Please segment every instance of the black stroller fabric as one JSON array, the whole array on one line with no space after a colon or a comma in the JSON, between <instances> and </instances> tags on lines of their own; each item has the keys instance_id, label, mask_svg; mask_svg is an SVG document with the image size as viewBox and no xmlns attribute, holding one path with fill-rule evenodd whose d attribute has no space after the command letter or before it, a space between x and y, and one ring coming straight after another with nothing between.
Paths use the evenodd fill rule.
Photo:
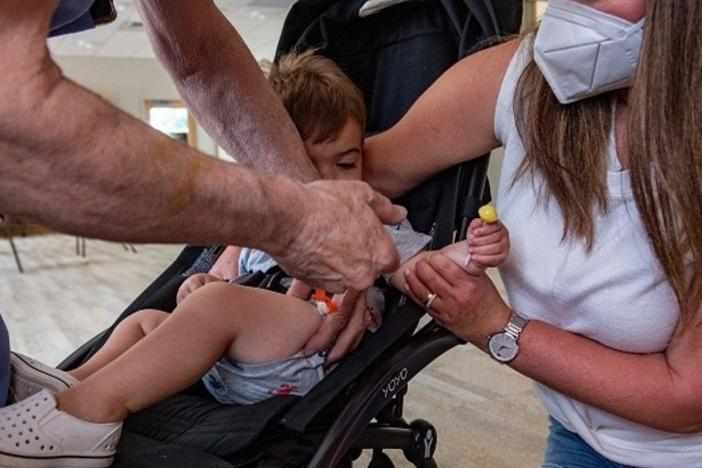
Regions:
<instances>
[{"instance_id":1,"label":"black stroller fabric","mask_svg":"<svg viewBox=\"0 0 702 468\"><path fill-rule=\"evenodd\" d=\"M359 18L357 12L366 0L326 1L322 0L297 2L292 7L284 26L277 52L278 56L290 51L314 48L340 65L364 93L368 110L367 134L371 135L389 128L399 120L422 93L446 70L461 58L495 41L495 32L505 37L518 32L522 14L521 2L513 0L446 0L418 1L400 4L365 18ZM442 183L456 183L439 176L397 202L411 208L409 219L417 231L430 232L434 222L452 228L454 223L449 219L442 219L442 215L452 216L454 212L447 208L442 198ZM451 231L442 233L432 232L436 245L444 245L450 241Z\"/></svg>"},{"instance_id":2,"label":"black stroller fabric","mask_svg":"<svg viewBox=\"0 0 702 468\"><path fill-rule=\"evenodd\" d=\"M304 398L290 396L272 399L246 407L219 405L206 395L200 385L128 418L114 467L157 467L304 466L319 439L307 434L319 434L338 412L337 405L353 397L355 379L370 368L386 353L392 353L414 330L424 311L412 304L405 304L396 293L387 303L394 304L380 330L368 338ZM339 63L364 93L369 111L367 132L371 134L387 129L397 122L427 87L460 58L489 43L495 32L517 33L521 16L521 0L426 0L403 3L366 18L359 18L357 13L364 0L300 0L293 5L284 26L277 52L278 56L291 50L314 48ZM400 200L409 210L414 228L432 234L435 248L447 244L453 237L462 210L457 197L462 181L456 171L447 171ZM217 256L217 248L189 247L122 315L120 319L140 309L150 307L172 311L177 288L189 273L207 270ZM99 348L110 333L111 328L83 347L62 363L62 368L71 368L81 363ZM261 285L271 281L271 277L262 274L246 279L246 284Z\"/></svg>"}]
</instances>

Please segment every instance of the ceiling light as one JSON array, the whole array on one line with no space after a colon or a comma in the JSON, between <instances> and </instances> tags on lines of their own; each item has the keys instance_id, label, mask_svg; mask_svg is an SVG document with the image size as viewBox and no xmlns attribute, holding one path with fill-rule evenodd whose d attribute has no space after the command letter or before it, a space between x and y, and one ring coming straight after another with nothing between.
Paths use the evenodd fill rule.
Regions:
<instances>
[{"instance_id":1,"label":"ceiling light","mask_svg":"<svg viewBox=\"0 0 702 468\"><path fill-rule=\"evenodd\" d=\"M265 20L266 18L265 14L258 10L252 10L249 15L252 18L258 20Z\"/></svg>"},{"instance_id":2,"label":"ceiling light","mask_svg":"<svg viewBox=\"0 0 702 468\"><path fill-rule=\"evenodd\" d=\"M79 47L91 50L96 48L97 44L93 42L84 40L80 38L77 42L77 43Z\"/></svg>"}]
</instances>

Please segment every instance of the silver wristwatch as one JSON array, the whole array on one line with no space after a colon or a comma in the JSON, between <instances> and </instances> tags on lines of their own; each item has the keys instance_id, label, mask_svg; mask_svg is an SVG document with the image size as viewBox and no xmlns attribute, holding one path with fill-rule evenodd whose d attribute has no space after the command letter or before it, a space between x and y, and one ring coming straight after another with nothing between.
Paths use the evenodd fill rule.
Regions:
<instances>
[{"instance_id":1,"label":"silver wristwatch","mask_svg":"<svg viewBox=\"0 0 702 468\"><path fill-rule=\"evenodd\" d=\"M501 363L505 364L510 362L515 359L519 351L518 340L520 334L527 324L529 320L521 316L514 311L509 322L503 330L492 335L488 338L487 347L492 358Z\"/></svg>"}]
</instances>

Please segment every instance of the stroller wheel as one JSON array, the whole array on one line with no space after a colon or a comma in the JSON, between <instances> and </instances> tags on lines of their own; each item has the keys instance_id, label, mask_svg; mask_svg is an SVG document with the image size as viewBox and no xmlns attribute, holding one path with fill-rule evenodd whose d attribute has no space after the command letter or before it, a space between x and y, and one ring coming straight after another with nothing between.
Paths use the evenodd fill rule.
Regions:
<instances>
[{"instance_id":1,"label":"stroller wheel","mask_svg":"<svg viewBox=\"0 0 702 468\"><path fill-rule=\"evenodd\" d=\"M430 466L434 465L433 461L433 457L437 444L437 434L433 425L425 420L418 419L411 422L409 427L413 430L412 437L412 446L408 449L404 449L404 454L407 459L419 467Z\"/></svg>"},{"instance_id":2,"label":"stroller wheel","mask_svg":"<svg viewBox=\"0 0 702 468\"><path fill-rule=\"evenodd\" d=\"M375 450L371 461L367 468L394 468L395 466L391 459L385 454L379 450Z\"/></svg>"}]
</instances>

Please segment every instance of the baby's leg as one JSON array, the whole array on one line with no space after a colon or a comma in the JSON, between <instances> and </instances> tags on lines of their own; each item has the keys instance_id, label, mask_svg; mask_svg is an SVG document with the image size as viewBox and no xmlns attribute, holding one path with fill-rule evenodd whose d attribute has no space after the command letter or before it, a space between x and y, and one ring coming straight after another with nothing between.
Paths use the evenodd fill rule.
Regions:
<instances>
[{"instance_id":1,"label":"baby's leg","mask_svg":"<svg viewBox=\"0 0 702 468\"><path fill-rule=\"evenodd\" d=\"M165 320L170 314L159 310L151 309L145 309L134 313L122 321L114 330L105 344L85 363L76 369L69 372L72 376L79 380L83 380L114 360L151 332Z\"/></svg>"},{"instance_id":2,"label":"baby's leg","mask_svg":"<svg viewBox=\"0 0 702 468\"><path fill-rule=\"evenodd\" d=\"M82 419L95 422L118 421L127 416L192 385L224 354L239 361L253 363L281 359L299 352L305 343L318 329L322 319L311 304L293 297L262 290L223 283L211 283L197 291L183 301L168 319L119 357L72 388L58 395L59 408Z\"/></svg>"}]
</instances>

